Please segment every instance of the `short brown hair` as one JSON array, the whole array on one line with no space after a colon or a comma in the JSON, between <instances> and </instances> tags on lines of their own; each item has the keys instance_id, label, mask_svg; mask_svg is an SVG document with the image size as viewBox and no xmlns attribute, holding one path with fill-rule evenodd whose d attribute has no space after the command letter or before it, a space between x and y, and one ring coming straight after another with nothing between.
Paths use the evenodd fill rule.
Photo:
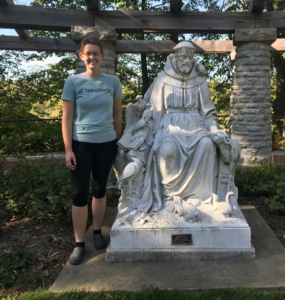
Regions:
<instances>
[{"instance_id":1,"label":"short brown hair","mask_svg":"<svg viewBox=\"0 0 285 300\"><path fill-rule=\"evenodd\" d=\"M87 37L83 39L80 44L80 51L83 52L86 45L88 44L97 45L100 49L100 53L103 53L103 48L102 44L100 40L93 38L89 38Z\"/></svg>"}]
</instances>

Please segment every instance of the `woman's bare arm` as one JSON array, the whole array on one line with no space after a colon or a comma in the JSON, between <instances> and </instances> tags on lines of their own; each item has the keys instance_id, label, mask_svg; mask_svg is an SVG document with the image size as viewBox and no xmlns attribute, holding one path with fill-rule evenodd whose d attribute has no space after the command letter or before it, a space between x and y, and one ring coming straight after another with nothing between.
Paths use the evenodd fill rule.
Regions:
<instances>
[{"instance_id":1,"label":"woman's bare arm","mask_svg":"<svg viewBox=\"0 0 285 300\"><path fill-rule=\"evenodd\" d=\"M66 155L66 164L69 169L74 170L75 170L76 166L76 159L74 154L72 150L72 132L73 128L74 110L74 102L63 100L63 106L62 127L62 133L65 147Z\"/></svg>"},{"instance_id":2,"label":"woman's bare arm","mask_svg":"<svg viewBox=\"0 0 285 300\"><path fill-rule=\"evenodd\" d=\"M114 100L113 109L113 110L114 128L116 132L117 136L117 140L119 140L121 136L122 122L122 114L121 109L122 103L122 99L121 97Z\"/></svg>"}]
</instances>

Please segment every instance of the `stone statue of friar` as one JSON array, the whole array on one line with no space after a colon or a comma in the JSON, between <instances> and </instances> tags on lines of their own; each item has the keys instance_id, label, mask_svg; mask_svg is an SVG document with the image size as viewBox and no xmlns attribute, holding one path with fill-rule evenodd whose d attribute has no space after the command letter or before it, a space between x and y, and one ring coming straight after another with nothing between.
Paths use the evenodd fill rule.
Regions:
<instances>
[{"instance_id":1,"label":"stone statue of friar","mask_svg":"<svg viewBox=\"0 0 285 300\"><path fill-rule=\"evenodd\" d=\"M126 115L127 126L122 139L117 143L120 147L116 160L115 167L118 179L118 186L123 190L119 205L119 215L129 214L135 211L144 214L154 213L164 209L175 214L175 200L178 196L183 202L196 206L208 201L215 193L223 202L229 192L237 198L237 190L234 184L234 176L236 165L239 159L240 151L238 142L229 138L227 134L219 128L216 118L216 109L211 100L204 67L194 59L195 48L191 42L183 41L174 47L174 54L169 55L165 64L164 71L160 72L143 98L138 95L136 104L128 104Z\"/></svg>"}]
</instances>

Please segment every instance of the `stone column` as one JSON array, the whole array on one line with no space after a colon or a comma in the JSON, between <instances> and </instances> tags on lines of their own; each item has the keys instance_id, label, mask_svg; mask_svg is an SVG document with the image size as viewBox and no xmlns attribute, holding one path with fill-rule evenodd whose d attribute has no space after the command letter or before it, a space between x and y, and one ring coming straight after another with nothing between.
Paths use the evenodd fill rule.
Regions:
<instances>
[{"instance_id":1,"label":"stone column","mask_svg":"<svg viewBox=\"0 0 285 300\"><path fill-rule=\"evenodd\" d=\"M117 39L117 35L115 29L111 27L87 27L75 26L71 28L71 32L72 38L75 42L75 43L80 44L81 40L86 37L95 38L101 41L103 45L103 48L105 56L100 68L101 72L108 74L112 74L115 75L115 61L117 60L117 56L114 50L114 46L116 45ZM81 73L87 71L84 62L80 59L78 55L80 50L76 51L77 59L77 69L76 74Z\"/></svg>"},{"instance_id":2,"label":"stone column","mask_svg":"<svg viewBox=\"0 0 285 300\"><path fill-rule=\"evenodd\" d=\"M271 162L272 147L271 124L271 101L270 78L270 69L271 61L270 46L277 38L277 30L270 28L257 28L255 29L239 29L235 31L234 40L234 46L237 46L233 71L233 81L230 105L230 137L239 140L241 148L241 166L248 166L260 161L267 157Z\"/></svg>"}]
</instances>

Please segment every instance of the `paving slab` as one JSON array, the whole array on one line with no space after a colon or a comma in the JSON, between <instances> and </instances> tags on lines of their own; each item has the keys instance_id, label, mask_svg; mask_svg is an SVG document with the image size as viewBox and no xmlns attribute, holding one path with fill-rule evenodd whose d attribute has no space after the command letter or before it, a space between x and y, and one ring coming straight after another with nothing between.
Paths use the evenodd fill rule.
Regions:
<instances>
[{"instance_id":1,"label":"paving slab","mask_svg":"<svg viewBox=\"0 0 285 300\"><path fill-rule=\"evenodd\" d=\"M112 290L121 291L137 291L143 288L152 287L162 289L170 289L191 290L216 289L242 287L257 288L278 288L285 287L285 249L255 208L252 206L241 206L242 211L252 231L252 243L256 251L256 259L248 261L239 259L231 260L197 261L153 262L121 263L105 263L105 250L98 251L93 248L92 233L91 227L86 234L86 245L87 249L86 256L82 264L77 266L71 266L68 261L52 287L53 292L58 292L69 291L75 288L80 289L85 289L91 291L108 291ZM117 208L107 208L104 223L102 228L103 234L108 242L110 241L110 229L117 213Z\"/></svg>"}]
</instances>

